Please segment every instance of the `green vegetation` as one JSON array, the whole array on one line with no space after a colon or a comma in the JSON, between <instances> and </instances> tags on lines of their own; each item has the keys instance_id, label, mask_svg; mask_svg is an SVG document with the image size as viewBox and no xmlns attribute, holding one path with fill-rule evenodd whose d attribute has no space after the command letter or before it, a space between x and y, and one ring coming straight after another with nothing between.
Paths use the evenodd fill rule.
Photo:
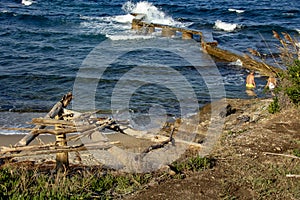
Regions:
<instances>
[{"instance_id":1,"label":"green vegetation","mask_svg":"<svg viewBox=\"0 0 300 200\"><path fill-rule=\"evenodd\" d=\"M273 31L273 36L280 42L281 46L278 48L280 52L280 61L277 61L277 65L282 66L282 69L286 69L281 74L277 74L279 79L277 88L275 90L275 94L274 101L268 108L269 112L273 114L291 106L296 106L297 108L300 104L300 49L298 41L296 38L292 38L288 33L283 32L281 37L276 31ZM260 57L264 63L264 59L260 53L253 49L249 49L250 53L254 55Z\"/></svg>"},{"instance_id":2,"label":"green vegetation","mask_svg":"<svg viewBox=\"0 0 300 200\"><path fill-rule=\"evenodd\" d=\"M281 90L285 96L286 94L287 96L291 103L292 103L297 106L299 105L300 101L300 62L299 60L295 60L293 64L289 66L288 67L286 72L282 74L281 75L281 82L280 86L278 90L279 92L278 91L279 95Z\"/></svg>"},{"instance_id":3,"label":"green vegetation","mask_svg":"<svg viewBox=\"0 0 300 200\"><path fill-rule=\"evenodd\" d=\"M280 37L278 33L274 31L273 33L275 38L278 39L282 46L279 48L281 61L286 68L286 69L283 73L279 74L279 83L278 87L275 91L276 97L274 98L274 102L270 105L269 110L270 113L274 113L279 111L281 107L282 108L290 107L292 105L299 106L300 102L300 62L299 57L300 53L300 49L297 44L298 44L297 40L292 38L288 33L282 33L284 37Z\"/></svg>"},{"instance_id":4,"label":"green vegetation","mask_svg":"<svg viewBox=\"0 0 300 200\"><path fill-rule=\"evenodd\" d=\"M300 157L300 149L294 149L293 151L293 155L299 157Z\"/></svg>"},{"instance_id":5,"label":"green vegetation","mask_svg":"<svg viewBox=\"0 0 300 200\"><path fill-rule=\"evenodd\" d=\"M0 169L0 199L76 199L112 199L113 197L133 192L138 189L142 185L148 183L151 177L149 174L141 175L120 174L112 175L112 173L105 173L101 170L89 170L85 169L76 171L69 174L55 174L51 173L51 170L42 172L36 169L27 170L26 167L20 168L7 167Z\"/></svg>"},{"instance_id":6,"label":"green vegetation","mask_svg":"<svg viewBox=\"0 0 300 200\"><path fill-rule=\"evenodd\" d=\"M136 191L144 187L151 181L154 181L158 179L157 177L172 178L178 178L178 172L181 178L183 178L182 173L193 172L213 167L213 160L208 158L204 158L197 156L181 162L175 162L169 167L176 169L177 174L172 176L165 172L157 172L141 174L131 174L105 170L98 168L86 168L74 169L65 174L63 173L57 174L50 169L39 170L37 166L35 169L28 169L28 166L20 167L13 167L11 166L0 168L0 199L96 199L113 199L122 197L122 196Z\"/></svg>"},{"instance_id":7,"label":"green vegetation","mask_svg":"<svg viewBox=\"0 0 300 200\"><path fill-rule=\"evenodd\" d=\"M200 171L204 169L208 169L213 167L214 165L214 160L210 158L197 156L196 157L188 158L187 160L180 162L174 162L172 166L173 166L175 171L179 173L183 173L187 171L194 171L192 172Z\"/></svg>"},{"instance_id":8,"label":"green vegetation","mask_svg":"<svg viewBox=\"0 0 300 200\"><path fill-rule=\"evenodd\" d=\"M277 96L276 98L275 96L274 99L272 100L274 100L268 107L268 109L269 113L273 114L280 111L280 106L278 100Z\"/></svg>"}]
</instances>

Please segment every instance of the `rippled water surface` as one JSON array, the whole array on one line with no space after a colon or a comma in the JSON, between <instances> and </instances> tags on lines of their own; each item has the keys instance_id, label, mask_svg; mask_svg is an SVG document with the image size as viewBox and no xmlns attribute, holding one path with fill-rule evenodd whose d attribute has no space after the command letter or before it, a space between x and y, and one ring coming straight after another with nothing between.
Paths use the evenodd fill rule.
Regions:
<instances>
[{"instance_id":1,"label":"rippled water surface","mask_svg":"<svg viewBox=\"0 0 300 200\"><path fill-rule=\"evenodd\" d=\"M168 115L177 116L182 114L181 107L186 105L189 112L194 112L196 103L199 107L212 100L226 96L232 98L248 98L244 86L244 80L247 72L233 63L213 63L211 58L204 56L197 47L198 43L183 43L178 35L174 38L161 38L159 30L150 36L138 35L130 30L132 17L129 12L146 13L148 22L160 23L202 31L214 37L223 48L239 52L246 52L249 47L267 54L271 51L276 53L276 41L272 36L272 30L286 31L295 37L299 35L300 6L296 0L286 1L253 0L249 1L240 0L234 1L217 0L213 1L134 1L130 2L117 0L113 1L85 1L81 0L73 1L40 1L1 0L0 5L0 110L9 115L7 111L26 112L45 112L68 91L74 91L77 106L83 109L89 109L91 105L96 109L119 112L127 108L133 113L148 113L151 109L157 112L162 110ZM262 91L265 83L265 77L256 76L258 85L256 93L261 97L265 95ZM199 56L201 63L196 66L190 62L188 55ZM102 55L90 66L90 56L94 51ZM216 94L213 88L225 87L226 92ZM124 101L128 101L126 106L120 106ZM111 44L118 46L108 46L107 40ZM120 44L124 51L117 48ZM3 117L2 121L9 121ZM130 46L135 48L124 48Z\"/></svg>"}]
</instances>

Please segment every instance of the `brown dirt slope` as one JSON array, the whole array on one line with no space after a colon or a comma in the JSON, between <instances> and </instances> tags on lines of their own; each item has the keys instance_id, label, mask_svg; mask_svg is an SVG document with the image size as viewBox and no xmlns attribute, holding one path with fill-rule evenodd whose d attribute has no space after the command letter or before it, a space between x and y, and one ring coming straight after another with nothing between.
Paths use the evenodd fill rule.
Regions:
<instances>
[{"instance_id":1,"label":"brown dirt slope","mask_svg":"<svg viewBox=\"0 0 300 200\"><path fill-rule=\"evenodd\" d=\"M289 109L273 115L268 113L267 108L271 101L267 99L265 100L254 99L250 100L232 100L228 99L227 101L236 112L226 117L224 129L222 135L210 156L216 159L216 165L211 169L206 170L189 174L183 179L168 179L162 182L158 182L147 187L143 190L127 196L126 199L148 199L165 200L170 199L174 200L203 199L300 199L300 178L293 178L285 176L291 174L300 175L300 158L268 154L272 153L292 155L298 150L300 150L300 118L299 109Z\"/></svg>"}]
</instances>

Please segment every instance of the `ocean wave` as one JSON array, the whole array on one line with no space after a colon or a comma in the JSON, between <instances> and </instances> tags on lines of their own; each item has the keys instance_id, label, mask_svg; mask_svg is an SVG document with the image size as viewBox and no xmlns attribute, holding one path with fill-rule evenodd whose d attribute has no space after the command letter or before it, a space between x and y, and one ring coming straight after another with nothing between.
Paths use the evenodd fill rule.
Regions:
<instances>
[{"instance_id":1,"label":"ocean wave","mask_svg":"<svg viewBox=\"0 0 300 200\"><path fill-rule=\"evenodd\" d=\"M33 4L34 2L35 4L35 1L29 0L22 0L21 3L26 6L29 6Z\"/></svg>"},{"instance_id":2,"label":"ocean wave","mask_svg":"<svg viewBox=\"0 0 300 200\"><path fill-rule=\"evenodd\" d=\"M183 24L182 23L175 21L172 17L168 16L162 11L151 3L146 1L142 1L137 3L136 4L130 1L127 1L122 7L123 10L128 13L134 13L145 14L146 16L145 21L149 22L150 23L155 23L167 25L176 26L180 26Z\"/></svg>"},{"instance_id":3,"label":"ocean wave","mask_svg":"<svg viewBox=\"0 0 300 200\"><path fill-rule=\"evenodd\" d=\"M213 26L217 29L222 30L227 32L231 32L241 27L241 26L237 24L224 22L220 20L218 20L215 22L215 26Z\"/></svg>"},{"instance_id":4,"label":"ocean wave","mask_svg":"<svg viewBox=\"0 0 300 200\"><path fill-rule=\"evenodd\" d=\"M238 66L243 66L243 64L241 60L239 59L238 59L234 62L229 63L229 65Z\"/></svg>"},{"instance_id":5,"label":"ocean wave","mask_svg":"<svg viewBox=\"0 0 300 200\"><path fill-rule=\"evenodd\" d=\"M155 37L152 35L106 35L106 37L110 38L110 39L115 41L122 40L131 40L146 39L150 39Z\"/></svg>"},{"instance_id":6,"label":"ocean wave","mask_svg":"<svg viewBox=\"0 0 300 200\"><path fill-rule=\"evenodd\" d=\"M229 74L225 77L224 78L224 83L225 85L234 86L239 86L244 85L245 80L244 78L244 74L239 74L239 73L237 74Z\"/></svg>"},{"instance_id":7,"label":"ocean wave","mask_svg":"<svg viewBox=\"0 0 300 200\"><path fill-rule=\"evenodd\" d=\"M22 135L26 134L26 133L19 131L4 130L0 130L0 135Z\"/></svg>"},{"instance_id":8,"label":"ocean wave","mask_svg":"<svg viewBox=\"0 0 300 200\"><path fill-rule=\"evenodd\" d=\"M126 23L130 23L131 25L131 23L134 18L134 16L130 14L125 14L127 15L121 15L115 16L111 18L110 19L116 22L126 24Z\"/></svg>"},{"instance_id":9,"label":"ocean wave","mask_svg":"<svg viewBox=\"0 0 300 200\"><path fill-rule=\"evenodd\" d=\"M246 11L244 10L237 9L229 8L228 11L233 12L239 13L237 14L243 13Z\"/></svg>"},{"instance_id":10,"label":"ocean wave","mask_svg":"<svg viewBox=\"0 0 300 200\"><path fill-rule=\"evenodd\" d=\"M9 11L7 10L1 10L0 13L9 13Z\"/></svg>"},{"instance_id":11,"label":"ocean wave","mask_svg":"<svg viewBox=\"0 0 300 200\"><path fill-rule=\"evenodd\" d=\"M182 27L187 25L173 19L172 17L168 16L162 11L151 3L143 1L136 3L129 1L122 5L122 9L127 13L123 15L107 16L98 17L92 16L80 16L81 21L82 19L81 26L83 27L83 31L86 31L91 34L100 34L104 35L112 40L123 40L142 39L146 39L152 38L156 35L154 33L150 36L136 35L136 33L131 31L131 23L134 17L131 13L141 13L146 15L145 21L152 23L164 24L173 26ZM189 21L188 25L192 24Z\"/></svg>"}]
</instances>

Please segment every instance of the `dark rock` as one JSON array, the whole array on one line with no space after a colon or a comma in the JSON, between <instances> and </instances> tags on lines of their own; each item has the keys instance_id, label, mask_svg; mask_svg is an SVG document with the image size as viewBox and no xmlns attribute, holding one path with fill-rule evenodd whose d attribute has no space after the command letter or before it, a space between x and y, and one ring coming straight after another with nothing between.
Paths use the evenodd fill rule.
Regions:
<instances>
[{"instance_id":1,"label":"dark rock","mask_svg":"<svg viewBox=\"0 0 300 200\"><path fill-rule=\"evenodd\" d=\"M226 107L225 107L220 111L219 116L223 118L235 113L236 111L236 109L233 109L231 105L229 104L227 104Z\"/></svg>"}]
</instances>

